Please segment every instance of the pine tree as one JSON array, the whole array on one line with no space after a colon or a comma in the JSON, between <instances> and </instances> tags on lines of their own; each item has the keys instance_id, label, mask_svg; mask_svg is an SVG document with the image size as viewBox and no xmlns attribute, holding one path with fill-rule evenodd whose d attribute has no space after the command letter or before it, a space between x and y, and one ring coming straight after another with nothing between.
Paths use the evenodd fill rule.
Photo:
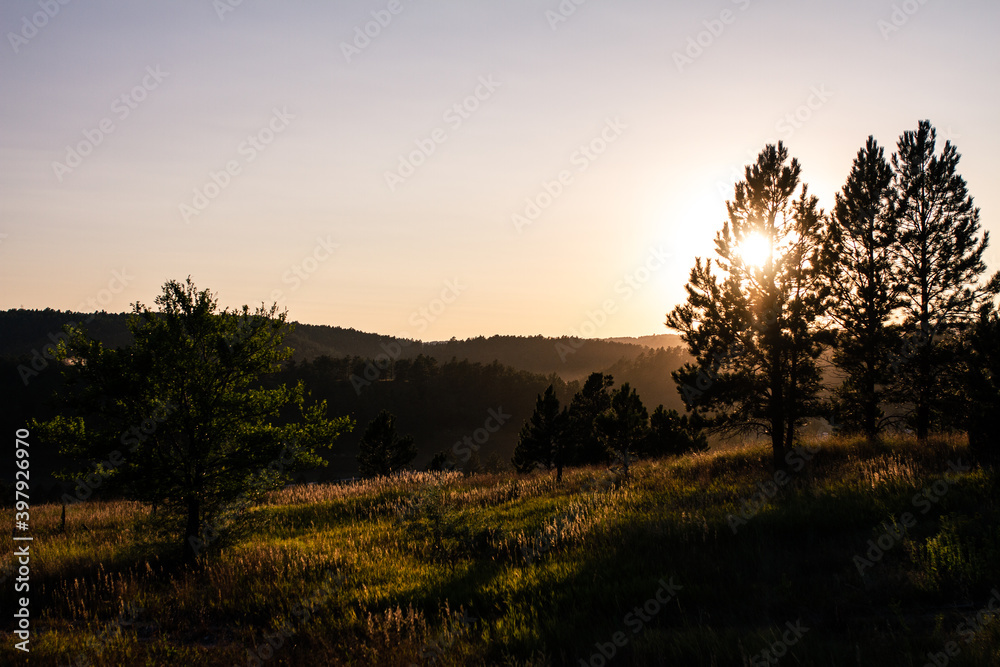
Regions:
<instances>
[{"instance_id":1,"label":"pine tree","mask_svg":"<svg viewBox=\"0 0 1000 667\"><path fill-rule=\"evenodd\" d=\"M728 218L715 240L717 277L710 262L697 258L686 288L688 300L668 314L666 325L680 332L695 360L672 374L688 408L709 419L709 427L725 434L763 434L770 437L775 468L783 467L797 427L808 417L822 413L818 360L826 335L820 322L826 308L827 292L820 279L829 257L822 249L823 214L804 184L800 189L800 164L793 158L789 164L787 149L781 144L766 146L754 164L746 167L744 180L735 185L734 200L727 202Z\"/></svg>"},{"instance_id":2,"label":"pine tree","mask_svg":"<svg viewBox=\"0 0 1000 667\"><path fill-rule=\"evenodd\" d=\"M555 395L553 385L549 385L543 395L538 395L534 412L523 426L511 461L517 471L523 473L530 472L540 466L548 470L555 467L557 472L557 482L561 482L562 471L566 461L566 449L564 445L563 431L565 420L565 411L561 411L558 399Z\"/></svg>"},{"instance_id":3,"label":"pine tree","mask_svg":"<svg viewBox=\"0 0 1000 667\"><path fill-rule=\"evenodd\" d=\"M969 337L965 380L963 384L967 393L967 406L965 418L970 450L979 460L995 462L1000 459L1000 428L996 419L1000 412L1000 312L989 306L985 306L980 311L979 318Z\"/></svg>"},{"instance_id":4,"label":"pine tree","mask_svg":"<svg viewBox=\"0 0 1000 667\"><path fill-rule=\"evenodd\" d=\"M928 121L920 121L916 131L906 131L899 140L893 160L895 193L894 212L900 223L900 253L903 288L904 325L909 335L909 348L894 355L897 369L902 361L908 368L897 383L898 395L914 404L917 438L926 439L938 394L938 371L952 360L941 352L940 344L972 320L982 305L1000 291L1000 272L984 286L977 281L986 269L983 257L989 238L988 233L980 234L979 209L974 206L965 181L957 172L960 155L949 140L940 155L936 155L936 131Z\"/></svg>"},{"instance_id":5,"label":"pine tree","mask_svg":"<svg viewBox=\"0 0 1000 667\"><path fill-rule=\"evenodd\" d=\"M640 454L653 457L672 456L680 456L690 452L705 452L710 448L697 416L680 415L676 410L666 410L663 405L659 405L650 416L650 428Z\"/></svg>"},{"instance_id":6,"label":"pine tree","mask_svg":"<svg viewBox=\"0 0 1000 667\"><path fill-rule=\"evenodd\" d=\"M606 442L608 446L622 463L624 477L628 479L632 455L641 447L648 434L649 422L648 413L635 390L627 382L611 395L611 407L595 419L595 426Z\"/></svg>"},{"instance_id":7,"label":"pine tree","mask_svg":"<svg viewBox=\"0 0 1000 667\"><path fill-rule=\"evenodd\" d=\"M568 454L569 462L578 465L605 463L608 459L608 450L595 428L594 421L596 417L610 408L611 397L610 390L614 383L613 377L596 371L588 377L580 391L574 395L568 408L566 430L566 443L571 450Z\"/></svg>"},{"instance_id":8,"label":"pine tree","mask_svg":"<svg viewBox=\"0 0 1000 667\"><path fill-rule=\"evenodd\" d=\"M838 195L829 224L829 249L832 254L828 277L832 298L829 314L839 327L834 362L847 376L839 390L840 415L848 428L859 429L871 439L876 438L882 425L881 404L885 397L884 386L889 372L888 357L892 336L887 326L890 317L900 305L900 279L897 265L898 245L898 225L892 197L893 171L878 143L870 135L864 148L859 150L846 184Z\"/></svg>"},{"instance_id":9,"label":"pine tree","mask_svg":"<svg viewBox=\"0 0 1000 667\"><path fill-rule=\"evenodd\" d=\"M363 477L387 476L402 469L414 459L418 453L412 436L400 437L397 432L394 415L383 409L368 425L362 437L358 456L359 471Z\"/></svg>"}]
</instances>

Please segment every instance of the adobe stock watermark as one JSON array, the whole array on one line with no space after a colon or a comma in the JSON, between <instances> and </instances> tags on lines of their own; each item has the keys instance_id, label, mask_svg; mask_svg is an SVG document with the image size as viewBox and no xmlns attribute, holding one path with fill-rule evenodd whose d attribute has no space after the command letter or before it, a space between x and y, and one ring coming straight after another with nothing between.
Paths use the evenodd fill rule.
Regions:
<instances>
[{"instance_id":1,"label":"adobe stock watermark","mask_svg":"<svg viewBox=\"0 0 1000 667\"><path fill-rule=\"evenodd\" d=\"M427 328L444 314L450 305L454 303L462 293L466 291L467 287L461 284L458 278L451 280L446 280L439 296L431 300L428 304L417 309L410 315L408 322L417 329L417 333L423 333ZM409 338L408 334L404 332L400 337Z\"/></svg>"},{"instance_id":2,"label":"adobe stock watermark","mask_svg":"<svg viewBox=\"0 0 1000 667\"><path fill-rule=\"evenodd\" d=\"M252 649L246 649L247 667L260 667L274 656L285 644L286 639L290 639L296 635L320 609L328 604L338 590L342 588L346 577L338 572L327 570L324 574L322 582L307 595L291 606L290 612L295 621L284 620L271 632L263 635L263 642Z\"/></svg>"},{"instance_id":3,"label":"adobe stock watermark","mask_svg":"<svg viewBox=\"0 0 1000 667\"><path fill-rule=\"evenodd\" d=\"M115 270L111 272L112 277L105 288L100 289L96 295L85 300L77 306L79 312L84 313L89 307L91 314L83 323L88 324L94 320L99 309L105 309L107 305L111 303L115 295L120 294L134 280L134 276L129 275L124 267L121 271ZM41 352L37 349L31 349L32 357L28 365L22 364L18 366L18 372L24 385L27 386L32 378L36 377L49 366L49 362L56 359L57 347L60 342L69 339L65 332L53 333L49 332L48 337L51 342L42 347ZM75 325L76 321L68 321L64 326Z\"/></svg>"},{"instance_id":4,"label":"adobe stock watermark","mask_svg":"<svg viewBox=\"0 0 1000 667\"><path fill-rule=\"evenodd\" d=\"M913 513L908 511L901 514L898 521L894 521L890 524L882 524L883 532L867 542L868 548L863 555L857 553L852 560L860 575L864 578L865 571L881 561L885 554L902 541L907 529L914 527L917 523L917 519ZM949 469L938 479L915 494L911 499L912 507L920 509L920 515L926 515L944 497L958 480L957 473L971 471L971 466L962 464L960 458L957 463L948 461Z\"/></svg>"},{"instance_id":5,"label":"adobe stock watermark","mask_svg":"<svg viewBox=\"0 0 1000 667\"><path fill-rule=\"evenodd\" d=\"M223 168L218 171L209 170L208 175L209 179L203 186L194 188L191 203L179 203L179 212L186 225L191 223L191 218L200 215L232 182L233 178L242 173L243 168L256 160L259 155L268 148L279 134L285 131L295 116L289 113L286 108L273 107L271 119L255 133L247 136L237 147L237 153L242 159L234 159L227 161Z\"/></svg>"},{"instance_id":6,"label":"adobe stock watermark","mask_svg":"<svg viewBox=\"0 0 1000 667\"><path fill-rule=\"evenodd\" d=\"M394 18L403 12L405 5L399 0L390 0L384 9L371 11L372 20L360 26L355 26L353 33L353 39L349 42L342 41L339 46L348 64L352 63L352 58L359 55L371 45L372 41L380 36L383 30L393 22Z\"/></svg>"},{"instance_id":7,"label":"adobe stock watermark","mask_svg":"<svg viewBox=\"0 0 1000 667\"><path fill-rule=\"evenodd\" d=\"M587 2L587 0L561 0L555 10L546 10L545 17L552 31L556 31L559 25L569 20L569 18L575 14L578 8Z\"/></svg>"},{"instance_id":8,"label":"adobe stock watermark","mask_svg":"<svg viewBox=\"0 0 1000 667\"><path fill-rule=\"evenodd\" d=\"M808 94L802 104L778 118L774 125L774 132L781 133L779 137L772 136L766 140L765 144L777 144L779 139L787 141L800 129L806 125L813 117L834 95L833 91L828 90L825 84L811 86ZM732 196L734 184L745 176L745 163L755 164L759 154L756 150L748 149L746 153L746 162L733 165L729 173L728 180L720 180L716 182L716 189L721 197L728 198Z\"/></svg>"},{"instance_id":9,"label":"adobe stock watermark","mask_svg":"<svg viewBox=\"0 0 1000 667\"><path fill-rule=\"evenodd\" d=\"M243 4L243 0L213 0L212 6L215 11L220 21L224 21L226 14L233 12L240 6Z\"/></svg>"},{"instance_id":10,"label":"adobe stock watermark","mask_svg":"<svg viewBox=\"0 0 1000 667\"><path fill-rule=\"evenodd\" d=\"M663 268L672 254L660 248L650 247L645 262L626 275L614 285L614 291L619 297L606 299L598 309L587 312L584 320L576 327L571 328L569 342L557 341L554 348L564 364L569 356L585 346L585 339L594 337L598 330L605 326L611 317L618 312L619 307L633 297L651 278L653 273Z\"/></svg>"},{"instance_id":11,"label":"adobe stock watermark","mask_svg":"<svg viewBox=\"0 0 1000 667\"><path fill-rule=\"evenodd\" d=\"M420 659L423 664L436 664L456 642L458 638L468 633L475 626L479 619L468 615L463 606L460 610L460 616L457 620L457 628L446 626L433 641L425 643L421 648ZM409 667L419 667L416 663L411 662Z\"/></svg>"},{"instance_id":12,"label":"adobe stock watermark","mask_svg":"<svg viewBox=\"0 0 1000 667\"><path fill-rule=\"evenodd\" d=\"M542 180L541 189L535 196L526 198L524 209L511 215L511 219L514 227L519 234L523 232L523 228L532 224L562 195L566 188L573 184L575 177L572 169L563 169L551 180ZM619 139L628 125L616 117L612 119L606 119L605 124L597 136L579 146L570 157L570 164L579 173L585 172L591 164L606 152L609 146Z\"/></svg>"},{"instance_id":13,"label":"adobe stock watermark","mask_svg":"<svg viewBox=\"0 0 1000 667\"><path fill-rule=\"evenodd\" d=\"M782 134L782 138L787 141L802 127L812 118L814 113L823 107L834 94L826 88L825 84L810 87L810 94L805 101L792 112L786 114L776 122L775 129ZM776 143L773 139L765 143L771 144Z\"/></svg>"},{"instance_id":14,"label":"adobe stock watermark","mask_svg":"<svg viewBox=\"0 0 1000 667\"><path fill-rule=\"evenodd\" d=\"M447 108L442 115L442 119L449 128L436 127L426 137L413 140L416 148L408 153L398 155L398 165L395 171L384 171L384 180L392 193L409 178L436 152L438 146L446 142L449 137L449 132L459 129L474 113L480 109L482 104L490 99L502 84L494 79L492 75L479 76L478 84L471 94Z\"/></svg>"},{"instance_id":15,"label":"adobe stock watermark","mask_svg":"<svg viewBox=\"0 0 1000 667\"><path fill-rule=\"evenodd\" d=\"M732 9L723 9L716 18L701 21L704 28L695 35L688 38L686 48L682 51L674 51L672 56L679 73L683 73L685 67L690 66L708 50L725 31L726 27L735 23L738 16ZM737 5L741 11L745 11L751 4L751 0L730 0Z\"/></svg>"},{"instance_id":16,"label":"adobe stock watermark","mask_svg":"<svg viewBox=\"0 0 1000 667\"><path fill-rule=\"evenodd\" d=\"M513 416L504 412L502 406L495 410L490 408L487 412L487 418L482 427L473 431L471 435L467 435L454 443L452 450L455 456L463 462L468 462L471 458L473 452L478 452L481 446L489 440L492 434L497 433Z\"/></svg>"},{"instance_id":17,"label":"adobe stock watermark","mask_svg":"<svg viewBox=\"0 0 1000 667\"><path fill-rule=\"evenodd\" d=\"M879 19L876 24L884 40L888 41L893 33L897 32L908 23L913 16L918 12L923 5L927 4L928 0L904 0L901 4L892 4L892 11L888 19Z\"/></svg>"},{"instance_id":18,"label":"adobe stock watermark","mask_svg":"<svg viewBox=\"0 0 1000 667\"><path fill-rule=\"evenodd\" d=\"M228 514L236 514L247 511L253 504L249 490L245 490L215 514L204 519L198 536L190 536L187 541L196 558L205 549L222 536L222 532L230 523L226 516ZM282 475L288 467L296 462L298 448L295 443L285 442L278 456L249 476L252 482L271 475Z\"/></svg>"},{"instance_id":19,"label":"adobe stock watermark","mask_svg":"<svg viewBox=\"0 0 1000 667\"><path fill-rule=\"evenodd\" d=\"M572 502L568 508L548 521L536 532L532 538L521 546L521 552L526 564L531 564L540 559L562 540L565 528L584 515L596 508L608 498L609 494L621 480L620 474L609 469L604 471L599 479L588 478L581 486L581 490L589 494L583 500Z\"/></svg>"},{"instance_id":20,"label":"adobe stock watermark","mask_svg":"<svg viewBox=\"0 0 1000 667\"><path fill-rule=\"evenodd\" d=\"M663 579L658 580L659 587L655 594L640 606L637 606L623 617L622 624L635 635L640 634L645 628L662 609L673 600L684 587L679 584L675 584L671 576L668 582ZM607 642L596 642L594 646L596 650L588 659L579 658L579 667L604 667L616 656L621 649L628 645L630 638L623 630L614 633Z\"/></svg>"},{"instance_id":21,"label":"adobe stock watermark","mask_svg":"<svg viewBox=\"0 0 1000 667\"><path fill-rule=\"evenodd\" d=\"M379 380L382 376L402 354L402 347L410 344L408 339L412 336L407 332L401 332L398 337L401 341L394 341L389 345L379 343L384 352L378 355L366 365L362 376L351 374L350 381L355 391L359 396L364 388ZM428 326L442 316L449 306L454 303L467 288L456 279L452 280L446 280L439 296L431 300L427 305L417 308L409 317L410 324L417 327L419 333L426 330Z\"/></svg>"},{"instance_id":22,"label":"adobe stock watermark","mask_svg":"<svg viewBox=\"0 0 1000 667\"><path fill-rule=\"evenodd\" d=\"M1000 616L1000 590L993 588L990 597L983 607L979 609L975 616L964 616L964 620L956 627L956 632L964 638L965 644L970 644L980 632ZM949 641L942 647L942 651L927 654L928 660L922 667L945 667L956 657L961 653L961 646L956 641Z\"/></svg>"},{"instance_id":23,"label":"adobe stock watermark","mask_svg":"<svg viewBox=\"0 0 1000 667\"><path fill-rule=\"evenodd\" d=\"M787 630L767 648L751 657L751 667L765 667L778 664L782 658L788 654L790 648L796 645L810 629L804 626L800 618L793 623L790 621L785 624Z\"/></svg>"},{"instance_id":24,"label":"adobe stock watermark","mask_svg":"<svg viewBox=\"0 0 1000 667\"><path fill-rule=\"evenodd\" d=\"M294 292L306 281L318 271L321 265L331 258L340 245L332 242L330 234L325 237L318 237L316 244L310 253L300 260L292 264L282 275L282 284L289 286L288 292ZM287 295L286 290L276 289L271 292L270 301L282 305Z\"/></svg>"},{"instance_id":25,"label":"adobe stock watermark","mask_svg":"<svg viewBox=\"0 0 1000 667\"><path fill-rule=\"evenodd\" d=\"M41 11L36 12L29 16L22 16L20 31L16 32L8 32L7 36L15 55L24 46L49 24L50 20L60 13L63 7L69 4L70 0L39 0L37 4Z\"/></svg>"},{"instance_id":26,"label":"adobe stock watermark","mask_svg":"<svg viewBox=\"0 0 1000 667\"><path fill-rule=\"evenodd\" d=\"M102 656L107 647L120 638L122 628L133 625L138 619L140 614L144 612L144 608L127 601L123 610L116 619L106 624L99 634L93 635L91 639L87 640L88 649L77 653L67 667L89 667L93 664L86 654L87 650L92 650L98 657Z\"/></svg>"},{"instance_id":27,"label":"adobe stock watermark","mask_svg":"<svg viewBox=\"0 0 1000 667\"><path fill-rule=\"evenodd\" d=\"M71 505L81 503L89 499L97 489L101 487L105 481L113 477L117 468L121 467L126 460L121 450L113 450L105 461L94 465L94 470L88 474L78 476L75 480L74 495L63 493L61 500L64 505ZM134 454L137 448L157 431L158 425L166 421L172 413L177 410L177 406L169 403L162 403L146 418L140 423L132 426L123 433L120 438L120 443L128 447L129 454Z\"/></svg>"},{"instance_id":28,"label":"adobe stock watermark","mask_svg":"<svg viewBox=\"0 0 1000 667\"><path fill-rule=\"evenodd\" d=\"M117 127L116 121L121 122L127 119L169 75L169 72L162 72L159 65L146 67L145 74L141 81L129 91L118 96L110 103L110 110L114 116L106 116L98 122L95 127L82 130L83 139L74 145L67 145L64 162L52 161L52 168L58 182L62 182L65 176L71 173L82 164L85 158L92 154Z\"/></svg>"},{"instance_id":29,"label":"adobe stock watermark","mask_svg":"<svg viewBox=\"0 0 1000 667\"><path fill-rule=\"evenodd\" d=\"M728 514L726 520L735 536L739 528L745 525L762 511L768 500L777 496L781 489L791 482L794 477L784 470L777 470L773 474L771 479L757 484L759 491L742 500L739 515ZM797 473L802 471L807 463L819 452L821 448L803 445L799 445L786 453L784 460L792 473Z\"/></svg>"}]
</instances>

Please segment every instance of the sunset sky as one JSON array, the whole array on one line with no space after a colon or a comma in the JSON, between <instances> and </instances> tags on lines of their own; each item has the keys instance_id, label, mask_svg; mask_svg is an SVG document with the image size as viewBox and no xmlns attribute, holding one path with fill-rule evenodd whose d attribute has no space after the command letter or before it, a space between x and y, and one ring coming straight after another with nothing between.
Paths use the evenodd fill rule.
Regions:
<instances>
[{"instance_id":1,"label":"sunset sky","mask_svg":"<svg viewBox=\"0 0 1000 667\"><path fill-rule=\"evenodd\" d=\"M223 306L280 302L293 320L431 340L494 334L626 336L665 333L664 314L684 297L683 287L695 256L709 254L735 180L766 142L782 139L803 165L803 178L828 210L857 150L871 133L891 152L900 133L928 118L962 152L961 171L992 235L1000 234L1000 137L995 124L1000 102L1000 5L986 0L910 0L650 2L637 0L280 2L225 0L189 2L8 1L0 9L4 38L0 58L0 307L126 310L137 300L151 305L165 280L187 277L217 292ZM991 270L1000 268L998 236L987 255Z\"/></svg>"}]
</instances>

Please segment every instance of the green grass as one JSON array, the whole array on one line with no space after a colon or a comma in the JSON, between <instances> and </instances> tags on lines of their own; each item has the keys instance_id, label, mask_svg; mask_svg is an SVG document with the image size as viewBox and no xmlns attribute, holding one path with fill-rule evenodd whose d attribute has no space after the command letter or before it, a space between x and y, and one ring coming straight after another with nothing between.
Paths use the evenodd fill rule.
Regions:
<instances>
[{"instance_id":1,"label":"green grass","mask_svg":"<svg viewBox=\"0 0 1000 667\"><path fill-rule=\"evenodd\" d=\"M774 496L765 500L734 533L729 518L771 478L769 450L757 446L680 459L639 463L627 483L608 484L608 473L596 468L568 470L560 486L546 475L413 476L345 485L298 487L277 492L253 512L256 531L213 548L197 569L183 568L171 557L173 547L148 529L147 510L133 503L93 501L68 508L66 533L59 531L59 505L33 508L31 665L248 665L248 649L267 665L576 665L621 640L609 665L750 665L796 621L809 630L779 660L784 665L923 665L952 640L960 651L949 665L1000 665L1000 618L973 634L960 625L980 610L1000 583L1000 495L995 472L975 468L940 481L950 462L970 461L963 440L941 437L925 445L899 438L879 444L837 439L819 441L820 452ZM914 521L861 575L854 560L908 511ZM0 664L22 660L7 621ZM661 580L681 586L666 603L656 602ZM0 594L5 611L14 608L15 596L9 579ZM932 502L913 503L924 488L947 490ZM285 627L278 649L269 649L266 637Z\"/></svg>"}]
</instances>

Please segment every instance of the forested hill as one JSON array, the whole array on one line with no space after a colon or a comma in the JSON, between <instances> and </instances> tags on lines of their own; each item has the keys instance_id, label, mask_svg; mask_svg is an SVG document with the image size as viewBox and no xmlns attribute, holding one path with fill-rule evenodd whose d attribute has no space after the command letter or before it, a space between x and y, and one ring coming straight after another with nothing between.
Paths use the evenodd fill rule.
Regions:
<instances>
[{"instance_id":1,"label":"forested hill","mask_svg":"<svg viewBox=\"0 0 1000 667\"><path fill-rule=\"evenodd\" d=\"M123 313L82 313L49 309L41 310L17 310L0 311L0 357L14 358L32 355L35 350L40 351L58 337L64 325L82 323L89 334L111 348L128 343L131 338L126 325L128 315ZM301 361L324 355L334 357L374 357L382 351L381 344L391 342L392 337L366 333L347 328L296 324L295 331L285 339L287 344L295 350L295 358Z\"/></svg>"},{"instance_id":2,"label":"forested hill","mask_svg":"<svg viewBox=\"0 0 1000 667\"><path fill-rule=\"evenodd\" d=\"M434 343L407 341L336 327L299 324L286 341L296 352L295 358L274 381L304 381L314 400L327 400L333 415L349 414L357 421L358 429L338 441L337 452L327 452L331 464L324 474L333 479L357 474L354 458L365 424L384 408L396 414L401 431L413 434L420 454L415 464L422 468L436 451L455 451L454 444L483 426L492 409L508 416L502 429L492 434L478 453L482 461L493 458L509 460L523 422L531 415L537 397L551 383L565 406L589 373L597 371L612 374L616 386L629 381L651 412L659 403L682 412L683 406L670 373L690 358L679 348L657 349L629 343L561 338L498 336ZM60 376L40 354L58 338L64 324L82 321L90 334L112 348L129 343L125 314L85 314L60 311L0 310L0 394L8 404L0 423L9 432L22 427L32 418L52 418L51 394L61 385ZM41 478L58 465L58 459L39 457L34 464ZM383 372L368 367L386 361L379 354L395 358L391 368Z\"/></svg>"},{"instance_id":3,"label":"forested hill","mask_svg":"<svg viewBox=\"0 0 1000 667\"><path fill-rule=\"evenodd\" d=\"M615 340L505 336L482 337L434 343L402 340L340 327L297 323L295 329L285 340L295 352L294 359L300 362L323 356L334 358L358 357L372 359L384 354L411 359L421 355L429 356L443 363L455 359L488 364L496 361L505 366L545 375L555 374L567 381L583 379L592 371L604 371L616 366L622 371L651 349L678 342L677 336L667 335ZM65 324L82 322L89 333L111 348L129 343L125 314L105 313L80 313L50 309L40 310L0 310L0 358L29 358L57 338ZM666 373L681 365L686 357L679 349L669 353L670 362L663 354L657 357L657 371L662 372L664 362L669 368Z\"/></svg>"}]
</instances>

